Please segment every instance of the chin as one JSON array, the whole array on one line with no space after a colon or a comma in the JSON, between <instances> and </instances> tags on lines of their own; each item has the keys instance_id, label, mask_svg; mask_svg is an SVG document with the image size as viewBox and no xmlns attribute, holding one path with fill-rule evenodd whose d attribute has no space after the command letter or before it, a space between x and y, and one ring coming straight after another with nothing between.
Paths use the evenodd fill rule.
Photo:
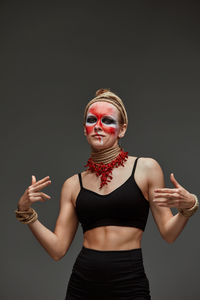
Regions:
<instances>
[{"instance_id":1,"label":"chin","mask_svg":"<svg viewBox=\"0 0 200 300\"><path fill-rule=\"evenodd\" d=\"M95 150L101 150L113 147L115 145L113 144L105 144L107 143L100 144L100 142L96 142L98 143L90 143L91 148L93 148Z\"/></svg>"},{"instance_id":2,"label":"chin","mask_svg":"<svg viewBox=\"0 0 200 300\"><path fill-rule=\"evenodd\" d=\"M95 143L93 142L94 143L89 143L90 145L93 149L98 149L96 150L106 148L105 144L103 143L104 144L100 144L100 142Z\"/></svg>"},{"instance_id":3,"label":"chin","mask_svg":"<svg viewBox=\"0 0 200 300\"><path fill-rule=\"evenodd\" d=\"M101 142L97 139L95 139L89 136L86 136L88 144L95 150L100 150L109 148L113 147L117 142L118 144L118 140L115 138L110 139L106 138L103 138L103 142L101 145Z\"/></svg>"}]
</instances>

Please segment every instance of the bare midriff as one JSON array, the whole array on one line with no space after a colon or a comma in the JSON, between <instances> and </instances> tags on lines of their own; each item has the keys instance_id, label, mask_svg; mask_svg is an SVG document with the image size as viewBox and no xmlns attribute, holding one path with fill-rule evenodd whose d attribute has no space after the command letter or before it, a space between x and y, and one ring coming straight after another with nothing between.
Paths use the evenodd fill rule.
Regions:
<instances>
[{"instance_id":1,"label":"bare midriff","mask_svg":"<svg viewBox=\"0 0 200 300\"><path fill-rule=\"evenodd\" d=\"M126 250L138 248L141 248L141 243L143 231L140 229L133 227L112 226L108 225L110 226L103 226L94 228L85 232L84 235L83 247L99 250Z\"/></svg>"}]
</instances>

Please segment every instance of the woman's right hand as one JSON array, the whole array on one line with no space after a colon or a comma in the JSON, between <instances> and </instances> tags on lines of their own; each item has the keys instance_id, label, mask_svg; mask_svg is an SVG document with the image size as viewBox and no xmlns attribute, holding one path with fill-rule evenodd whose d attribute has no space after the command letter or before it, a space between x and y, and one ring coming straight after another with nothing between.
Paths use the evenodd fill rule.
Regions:
<instances>
[{"instance_id":1,"label":"woman's right hand","mask_svg":"<svg viewBox=\"0 0 200 300\"><path fill-rule=\"evenodd\" d=\"M28 210L32 204L38 201L44 202L46 200L51 198L50 196L42 192L38 192L41 190L50 184L51 184L51 180L48 179L51 177L47 176L37 182L35 176L32 176L32 185L31 185L26 189L24 193L21 197L18 203L18 209L21 210Z\"/></svg>"}]
</instances>

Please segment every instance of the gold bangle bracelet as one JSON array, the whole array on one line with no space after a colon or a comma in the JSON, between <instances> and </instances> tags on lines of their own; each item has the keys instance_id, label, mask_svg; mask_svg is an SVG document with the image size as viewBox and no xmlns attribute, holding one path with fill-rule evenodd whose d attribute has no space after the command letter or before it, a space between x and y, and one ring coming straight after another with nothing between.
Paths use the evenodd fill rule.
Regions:
<instances>
[{"instance_id":1,"label":"gold bangle bracelet","mask_svg":"<svg viewBox=\"0 0 200 300\"><path fill-rule=\"evenodd\" d=\"M195 197L195 201L196 200L194 205L192 205L194 206L188 209L186 208L182 208L178 209L181 214L186 217L190 217L198 210L199 206L199 202L197 196L195 194L191 194Z\"/></svg>"},{"instance_id":2,"label":"gold bangle bracelet","mask_svg":"<svg viewBox=\"0 0 200 300\"><path fill-rule=\"evenodd\" d=\"M19 209L15 210L15 212L17 220L21 222L21 223L28 224L32 223L36 220L38 219L38 215L36 211L32 208L30 207L29 209L24 211L20 211Z\"/></svg>"}]
</instances>

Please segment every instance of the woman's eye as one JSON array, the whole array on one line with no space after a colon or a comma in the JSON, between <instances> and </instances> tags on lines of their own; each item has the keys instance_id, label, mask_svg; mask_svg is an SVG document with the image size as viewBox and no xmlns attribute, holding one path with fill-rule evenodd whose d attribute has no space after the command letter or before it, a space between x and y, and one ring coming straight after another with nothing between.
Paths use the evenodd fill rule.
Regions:
<instances>
[{"instance_id":1,"label":"woman's eye","mask_svg":"<svg viewBox=\"0 0 200 300\"><path fill-rule=\"evenodd\" d=\"M108 124L114 124L117 122L115 120L107 117L104 117L102 120L103 123Z\"/></svg>"},{"instance_id":2,"label":"woman's eye","mask_svg":"<svg viewBox=\"0 0 200 300\"><path fill-rule=\"evenodd\" d=\"M86 122L90 123L94 123L98 120L94 117L92 116L89 116L86 121Z\"/></svg>"}]
</instances>

